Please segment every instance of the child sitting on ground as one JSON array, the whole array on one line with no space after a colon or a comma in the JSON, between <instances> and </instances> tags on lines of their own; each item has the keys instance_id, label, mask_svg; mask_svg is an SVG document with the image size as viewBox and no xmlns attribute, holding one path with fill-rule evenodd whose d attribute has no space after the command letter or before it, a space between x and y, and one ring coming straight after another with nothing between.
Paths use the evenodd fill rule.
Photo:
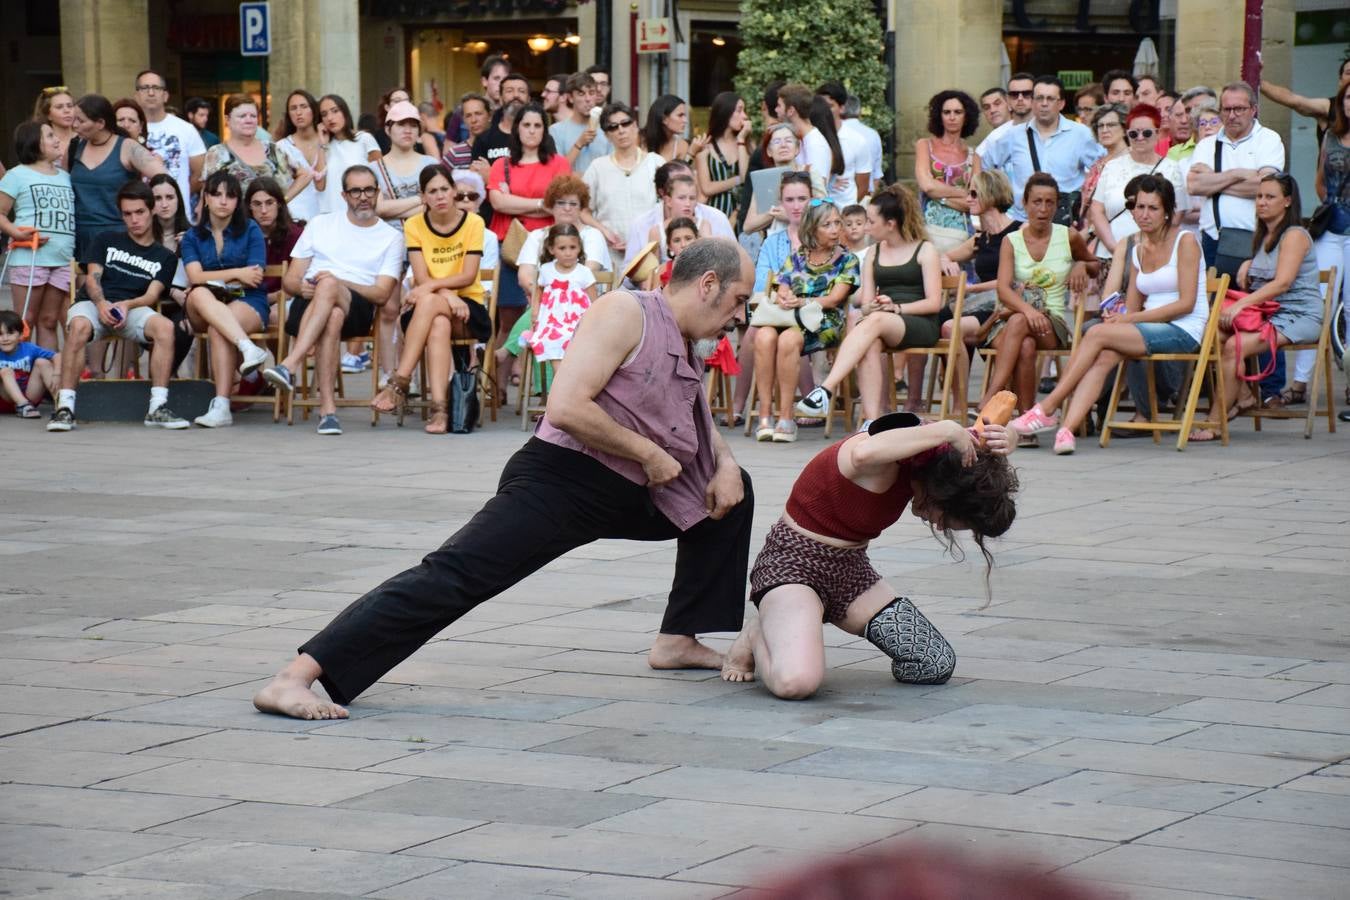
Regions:
<instances>
[{"instance_id":1,"label":"child sitting on ground","mask_svg":"<svg viewBox=\"0 0 1350 900\"><path fill-rule=\"evenodd\" d=\"M10 310L0 311L0 412L13 412L22 418L36 419L41 416L36 406L44 396L54 396L60 364L59 355L37 345L23 340L23 322L18 314Z\"/></svg>"}]
</instances>

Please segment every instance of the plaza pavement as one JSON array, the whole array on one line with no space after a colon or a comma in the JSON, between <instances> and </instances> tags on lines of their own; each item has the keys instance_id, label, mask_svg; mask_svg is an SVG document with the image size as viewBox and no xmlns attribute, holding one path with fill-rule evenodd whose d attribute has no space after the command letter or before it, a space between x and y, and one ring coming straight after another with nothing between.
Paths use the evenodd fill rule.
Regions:
<instances>
[{"instance_id":1,"label":"plaza pavement","mask_svg":"<svg viewBox=\"0 0 1350 900\"><path fill-rule=\"evenodd\" d=\"M812 701L779 702L757 685L726 685L712 672L651 672L644 663L671 577L674 546L604 542L581 549L456 623L353 705L350 722L296 722L253 712L250 694L338 609L439 543L490 495L504 460L524 439L514 415L472 436L429 438L416 428L368 427L350 411L336 440L245 413L231 430L158 433L133 425L87 425L65 436L5 416L0 428L7 461L0 500L0 896L77 898L676 898L755 897L745 886L831 853L874 854L923 839L977 854L1014 855L1138 898L1344 898L1350 888L1350 493L1350 435L1239 423L1232 446L1196 445L1183 454L1139 439L1056 459L1046 450L1017 452L1023 487L1016 527L996 548L992 604L985 609L982 562L952 563L920 522L908 516L874 544L875 566L935 619L959 653L956 677L945 687L900 687L870 644L829 629L827 684ZM795 447L730 440L756 486L755 544L778 515L793 477L824 442L806 429Z\"/></svg>"}]
</instances>

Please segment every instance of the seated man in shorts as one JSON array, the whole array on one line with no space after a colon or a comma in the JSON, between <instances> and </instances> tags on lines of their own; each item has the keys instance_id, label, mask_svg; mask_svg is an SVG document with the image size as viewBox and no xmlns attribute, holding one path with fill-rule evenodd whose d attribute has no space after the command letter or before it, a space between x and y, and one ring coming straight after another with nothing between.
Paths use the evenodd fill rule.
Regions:
<instances>
[{"instance_id":1,"label":"seated man in shorts","mask_svg":"<svg viewBox=\"0 0 1350 900\"><path fill-rule=\"evenodd\" d=\"M68 314L66 340L61 357L61 377L55 409L46 430L65 433L75 428L76 388L85 358L86 344L114 336L150 346L150 406L143 422L146 426L178 430L190 428L190 422L174 414L166 405L175 345L171 320L155 311L155 304L166 295L178 266L177 256L161 245L160 224L153 214L154 200L150 188L139 180L127 182L117 193L117 204L127 230L103 232L94 238L89 255L87 278Z\"/></svg>"},{"instance_id":2,"label":"seated man in shorts","mask_svg":"<svg viewBox=\"0 0 1350 900\"><path fill-rule=\"evenodd\" d=\"M290 393L293 389L292 373L302 366L310 349L315 349L315 375L320 397L318 434L342 434L336 413L335 388L342 341L370 335L376 308L388 301L402 274L404 255L403 235L378 217L375 210L379 187L372 169L356 164L343 174L343 197L347 205L346 211L321 214L309 222L292 250L291 261L283 280L283 290L292 298L285 328L295 338L285 359L263 371L263 377L276 388Z\"/></svg>"}]
</instances>

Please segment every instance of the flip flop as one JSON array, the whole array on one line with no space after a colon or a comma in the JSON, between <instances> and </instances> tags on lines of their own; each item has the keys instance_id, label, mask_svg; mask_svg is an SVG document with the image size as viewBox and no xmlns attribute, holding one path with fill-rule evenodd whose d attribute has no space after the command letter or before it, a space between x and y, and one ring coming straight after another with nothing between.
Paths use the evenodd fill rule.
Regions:
<instances>
[{"instance_id":1,"label":"flip flop","mask_svg":"<svg viewBox=\"0 0 1350 900\"><path fill-rule=\"evenodd\" d=\"M1188 443L1208 442L1218 440L1221 435L1210 429L1193 429L1188 438Z\"/></svg>"}]
</instances>

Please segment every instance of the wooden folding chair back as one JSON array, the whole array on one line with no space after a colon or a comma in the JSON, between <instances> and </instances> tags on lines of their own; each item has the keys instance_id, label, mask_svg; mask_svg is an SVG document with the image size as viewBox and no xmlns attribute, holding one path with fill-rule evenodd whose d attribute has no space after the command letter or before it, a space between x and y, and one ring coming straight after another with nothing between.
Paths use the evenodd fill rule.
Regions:
<instances>
[{"instance_id":1,"label":"wooden folding chair back","mask_svg":"<svg viewBox=\"0 0 1350 900\"><path fill-rule=\"evenodd\" d=\"M1080 295L1070 293L1069 300L1074 307L1074 315L1070 330L1070 339L1069 346L1038 350L1036 363L1038 373L1047 359L1053 359L1057 362L1072 355L1082 334L1086 308L1086 298ZM978 348L977 353L984 361L980 393L981 398L986 394L993 361L998 351L992 346Z\"/></svg>"},{"instance_id":2,"label":"wooden folding chair back","mask_svg":"<svg viewBox=\"0 0 1350 900\"><path fill-rule=\"evenodd\" d=\"M967 379L960 377L965 368L959 355L965 352L960 322L963 314L966 286L966 276L962 273L954 276L943 276L941 280L943 308L951 307L952 313L952 335L947 338L939 338L938 342L930 347L906 347L902 353L926 356L932 361L924 395L925 412L931 412L934 401L934 389L940 379L942 383L941 395L938 401L939 417L964 422L967 406ZM899 392L893 372L890 380L893 407L899 409ZM910 391L920 390L919 386L909 386Z\"/></svg>"},{"instance_id":3,"label":"wooden folding chair back","mask_svg":"<svg viewBox=\"0 0 1350 900\"><path fill-rule=\"evenodd\" d=\"M1333 315L1337 268L1320 271L1319 279L1323 292L1323 318L1316 342L1292 343L1280 347L1278 352L1312 350L1316 354L1312 376L1307 386L1306 411L1283 408L1271 409L1257 405L1242 414L1253 419L1255 430L1260 432L1262 419L1305 419L1304 438L1311 439L1316 417L1322 414L1326 416L1328 433L1336 432L1335 392L1333 383L1334 359L1330 336L1334 326ZM1318 392L1325 388L1325 404L1318 409Z\"/></svg>"},{"instance_id":4,"label":"wooden folding chair back","mask_svg":"<svg viewBox=\"0 0 1350 900\"><path fill-rule=\"evenodd\" d=\"M1219 367L1222 363L1218 323L1229 281L1228 275L1216 276L1211 273L1206 279L1209 307L1209 316L1197 350L1191 353L1161 353L1145 355L1138 360L1148 367L1149 404L1150 418L1142 422L1116 418L1121 394L1126 381L1125 368L1131 360L1126 360L1118 367L1099 441L1103 448L1108 447L1112 430L1152 431L1154 443L1160 443L1160 432L1178 432L1177 451L1184 450L1194 429L1201 428L1218 432L1223 445L1228 445L1229 433L1227 416L1228 402ZM1152 365L1157 362L1181 362L1187 367L1177 396L1184 397L1184 402L1179 401L1170 420L1163 420L1160 415ZM1208 379L1210 385L1208 410L1204 419L1196 419L1201 388Z\"/></svg>"}]
</instances>

